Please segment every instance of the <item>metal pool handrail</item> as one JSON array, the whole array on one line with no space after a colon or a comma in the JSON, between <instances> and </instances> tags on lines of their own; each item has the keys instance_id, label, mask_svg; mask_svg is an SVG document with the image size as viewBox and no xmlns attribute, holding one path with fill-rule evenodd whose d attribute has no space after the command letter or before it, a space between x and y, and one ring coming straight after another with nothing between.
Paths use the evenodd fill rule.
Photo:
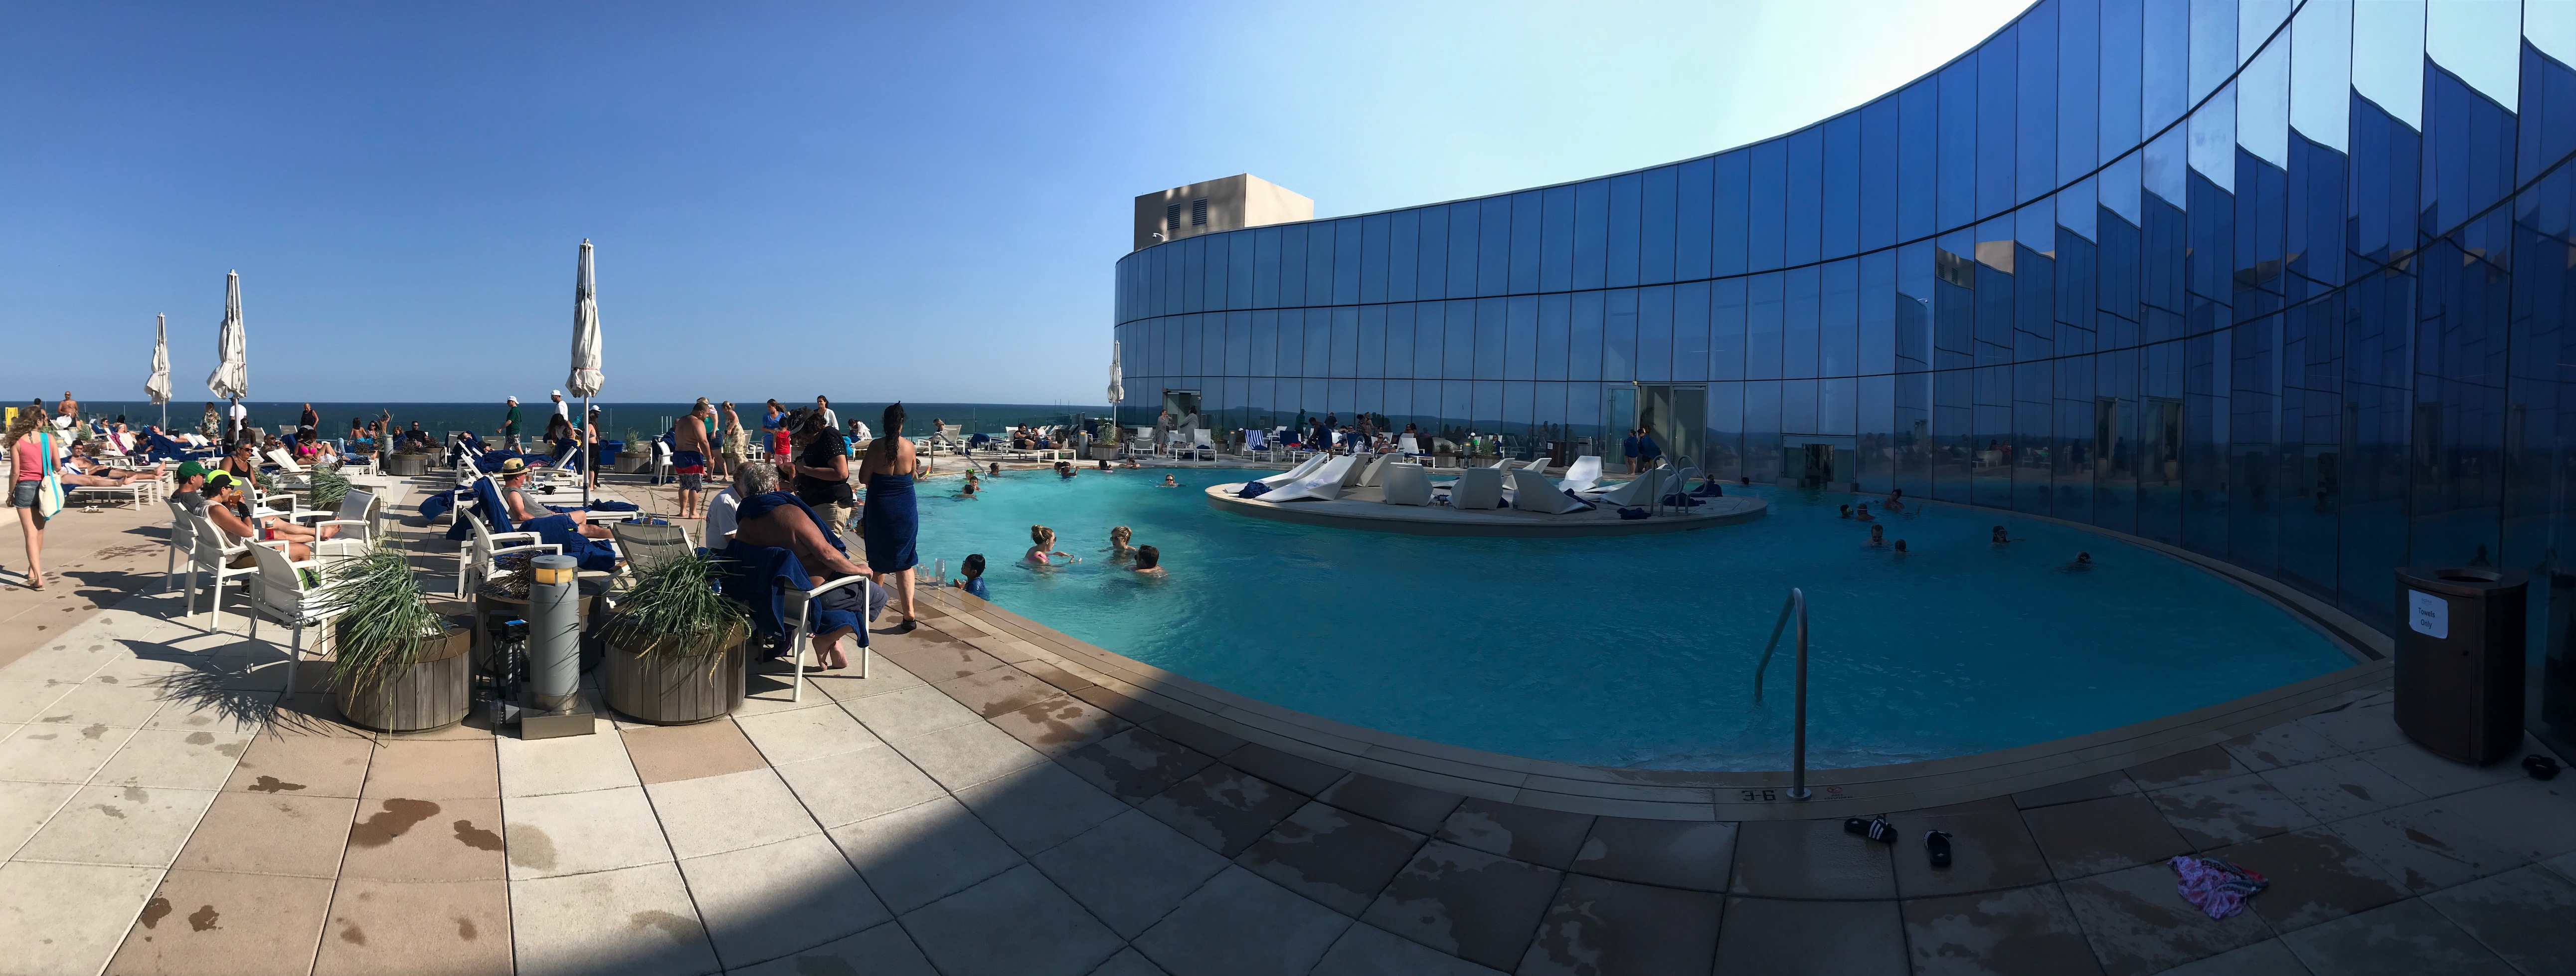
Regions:
<instances>
[{"instance_id":1,"label":"metal pool handrail","mask_svg":"<svg viewBox=\"0 0 2576 976\"><path fill-rule=\"evenodd\" d=\"M1797 622L1794 724L1794 752L1793 785L1788 794L1792 800L1808 800L1813 794L1804 784L1806 740L1806 718L1808 646L1808 624L1805 599L1801 589L1791 588L1757 668L1755 682L1755 700L1758 705L1762 701L1763 679L1773 652L1794 611Z\"/></svg>"}]
</instances>

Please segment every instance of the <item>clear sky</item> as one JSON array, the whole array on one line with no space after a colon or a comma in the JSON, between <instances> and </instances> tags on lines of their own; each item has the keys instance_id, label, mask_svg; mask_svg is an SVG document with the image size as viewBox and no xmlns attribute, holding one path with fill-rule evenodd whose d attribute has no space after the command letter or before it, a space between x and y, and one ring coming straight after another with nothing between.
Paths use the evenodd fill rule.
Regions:
<instances>
[{"instance_id":1,"label":"clear sky","mask_svg":"<svg viewBox=\"0 0 2576 976\"><path fill-rule=\"evenodd\" d=\"M40 4L12 7L0 62L0 395L139 399L156 313L169 313L177 400L197 399L212 365L226 270L242 272L253 399L437 401L541 396L566 374L576 244L595 241L611 400L678 400L698 395L1098 404L1106 377L1113 263L1130 245L1133 195L1246 170L1311 197L1326 218L1554 183L1695 156L1793 129L1881 94L1945 62L2011 19L2020 0L1577 3L1466 3L1004 4Z\"/></svg>"}]
</instances>

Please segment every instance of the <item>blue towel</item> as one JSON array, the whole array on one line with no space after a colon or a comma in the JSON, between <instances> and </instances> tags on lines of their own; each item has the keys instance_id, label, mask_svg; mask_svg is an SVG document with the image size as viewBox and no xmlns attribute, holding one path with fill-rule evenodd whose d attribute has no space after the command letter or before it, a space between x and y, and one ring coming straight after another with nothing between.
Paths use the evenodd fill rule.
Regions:
<instances>
[{"instance_id":1,"label":"blue towel","mask_svg":"<svg viewBox=\"0 0 2576 976\"><path fill-rule=\"evenodd\" d=\"M1256 480L1245 484L1236 494L1241 498L1254 498L1271 490L1271 486Z\"/></svg>"},{"instance_id":2,"label":"blue towel","mask_svg":"<svg viewBox=\"0 0 2576 976\"><path fill-rule=\"evenodd\" d=\"M1639 520L1649 518L1651 513L1647 509L1631 508L1621 508L1616 511L1621 520Z\"/></svg>"},{"instance_id":3,"label":"blue towel","mask_svg":"<svg viewBox=\"0 0 2576 976\"><path fill-rule=\"evenodd\" d=\"M524 525L524 531L538 532L541 543L560 546L562 554L575 559L579 569L598 572L614 572L618 553L607 540L594 539L580 534L578 522L570 516L558 514L533 519Z\"/></svg>"},{"instance_id":4,"label":"blue towel","mask_svg":"<svg viewBox=\"0 0 2576 976\"><path fill-rule=\"evenodd\" d=\"M909 475L880 473L870 480L862 513L863 541L868 568L877 573L893 573L913 568L918 562L915 546L918 524L914 479Z\"/></svg>"},{"instance_id":5,"label":"blue towel","mask_svg":"<svg viewBox=\"0 0 2576 976\"><path fill-rule=\"evenodd\" d=\"M504 462L510 459L523 457L519 453L503 450L496 450L485 453L477 459L476 466L478 470L485 472L497 472Z\"/></svg>"},{"instance_id":6,"label":"blue towel","mask_svg":"<svg viewBox=\"0 0 2576 976\"><path fill-rule=\"evenodd\" d=\"M633 512L641 510L635 503L606 499L594 499L587 507L586 511L603 512ZM574 505L560 506L547 504L547 508L558 513L585 510L582 506Z\"/></svg>"},{"instance_id":7,"label":"blue towel","mask_svg":"<svg viewBox=\"0 0 2576 976\"><path fill-rule=\"evenodd\" d=\"M418 506L420 511L425 519L434 519L444 514L455 506L453 490L434 493L424 498Z\"/></svg>"},{"instance_id":8,"label":"blue towel","mask_svg":"<svg viewBox=\"0 0 2576 976\"><path fill-rule=\"evenodd\" d=\"M723 593L745 607L755 630L772 638L784 638L788 629L785 619L785 591L790 588L801 590L811 586L811 575L789 549L759 546L737 541L727 549L718 565ZM810 632L820 634L846 628L854 630L859 647L868 647L869 633L856 611L824 608L818 603L808 603Z\"/></svg>"}]
</instances>

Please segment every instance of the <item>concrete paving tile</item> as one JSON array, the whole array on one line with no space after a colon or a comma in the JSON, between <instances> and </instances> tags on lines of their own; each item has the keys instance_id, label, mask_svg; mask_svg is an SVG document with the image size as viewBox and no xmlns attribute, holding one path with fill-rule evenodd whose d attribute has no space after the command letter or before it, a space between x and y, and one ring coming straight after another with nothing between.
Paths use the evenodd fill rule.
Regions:
<instances>
[{"instance_id":1,"label":"concrete paving tile","mask_svg":"<svg viewBox=\"0 0 2576 976\"><path fill-rule=\"evenodd\" d=\"M1550 868L1563 869L1569 866L1588 838L1595 818L1591 815L1549 810L1471 797L1446 819L1436 835L1439 839L1488 853Z\"/></svg>"},{"instance_id":2,"label":"concrete paving tile","mask_svg":"<svg viewBox=\"0 0 2576 976\"><path fill-rule=\"evenodd\" d=\"M2457 798L2424 801L2336 822L2327 827L2409 890L2419 893L2460 884L2526 863L2529 856L2503 848L2448 810Z\"/></svg>"},{"instance_id":3,"label":"concrete paving tile","mask_svg":"<svg viewBox=\"0 0 2576 976\"><path fill-rule=\"evenodd\" d=\"M2331 822L2417 801L2425 795L2395 778L2363 758L2349 755L2263 771L2257 774L2319 821Z\"/></svg>"},{"instance_id":4,"label":"concrete paving tile","mask_svg":"<svg viewBox=\"0 0 2576 976\"><path fill-rule=\"evenodd\" d=\"M2331 759L2348 755L2346 751L2312 729L2292 721L2231 739L2221 745L2245 767L2258 772Z\"/></svg>"},{"instance_id":5,"label":"concrete paving tile","mask_svg":"<svg viewBox=\"0 0 2576 976\"><path fill-rule=\"evenodd\" d=\"M1035 678L1065 693L1073 694L1098 687L1095 681L1063 666L1043 660L1029 659L1016 661L1005 661Z\"/></svg>"},{"instance_id":6,"label":"concrete paving tile","mask_svg":"<svg viewBox=\"0 0 2576 976\"><path fill-rule=\"evenodd\" d=\"M903 916L901 923L925 955L947 976L1072 976L1090 971L1121 948L1122 942L1035 869L1023 864ZM996 919L1009 919L1012 931L1009 938L995 938L993 927Z\"/></svg>"},{"instance_id":7,"label":"concrete paving tile","mask_svg":"<svg viewBox=\"0 0 2576 976\"><path fill-rule=\"evenodd\" d=\"M1345 811L1320 802L1308 802L1237 857L1234 862L1271 882L1346 915L1356 916L1365 911L1426 841L1426 836Z\"/></svg>"},{"instance_id":8,"label":"concrete paving tile","mask_svg":"<svg viewBox=\"0 0 2576 976\"><path fill-rule=\"evenodd\" d=\"M2377 865L2327 829L2311 828L2218 849L2207 854L2265 874L2271 885L2248 904L2280 934L2363 911L2407 897L2407 893Z\"/></svg>"},{"instance_id":9,"label":"concrete paving tile","mask_svg":"<svg viewBox=\"0 0 2576 976\"><path fill-rule=\"evenodd\" d=\"M1188 896L1167 917L1135 941L1136 949L1173 976L1290 976L1307 972L1352 923L1350 919L1238 867L1229 867Z\"/></svg>"},{"instance_id":10,"label":"concrete paving tile","mask_svg":"<svg viewBox=\"0 0 2576 976\"><path fill-rule=\"evenodd\" d=\"M1695 891L1725 892L1728 888L1731 869L1737 855L1738 825L1733 823L1647 820L1605 816L1597 819L1569 869L1579 874Z\"/></svg>"},{"instance_id":11,"label":"concrete paving tile","mask_svg":"<svg viewBox=\"0 0 2576 976\"><path fill-rule=\"evenodd\" d=\"M1295 755L1254 742L1241 747L1220 758L1235 768L1308 796L1319 794L1348 775L1349 770Z\"/></svg>"},{"instance_id":12,"label":"concrete paving tile","mask_svg":"<svg viewBox=\"0 0 2576 976\"><path fill-rule=\"evenodd\" d=\"M1168 976L1167 972L1153 963L1131 946L1121 951L1091 971L1091 976Z\"/></svg>"},{"instance_id":13,"label":"concrete paving tile","mask_svg":"<svg viewBox=\"0 0 2576 976\"><path fill-rule=\"evenodd\" d=\"M777 766L775 770L808 810L825 828L836 827L945 796L946 791L894 749L874 749Z\"/></svg>"},{"instance_id":14,"label":"concrete paving tile","mask_svg":"<svg viewBox=\"0 0 2576 976\"><path fill-rule=\"evenodd\" d=\"M154 688L87 681L75 687L49 705L39 709L28 724L55 724L76 727L101 724L119 728L139 728L164 704L162 692Z\"/></svg>"},{"instance_id":15,"label":"concrete paving tile","mask_svg":"<svg viewBox=\"0 0 2576 976\"><path fill-rule=\"evenodd\" d=\"M879 747L884 743L847 712L837 707L779 712L744 717L734 721L768 764L778 765Z\"/></svg>"},{"instance_id":16,"label":"concrete paving tile","mask_svg":"<svg viewBox=\"0 0 2576 976\"><path fill-rule=\"evenodd\" d=\"M1567 875L1516 972L1530 976L1548 973L1587 976L1600 973L1706 973L1714 960L1724 896L1716 892L1690 891L1576 875Z\"/></svg>"},{"instance_id":17,"label":"concrete paving tile","mask_svg":"<svg viewBox=\"0 0 2576 976\"><path fill-rule=\"evenodd\" d=\"M90 786L80 789L16 854L19 859L163 868L171 863L215 795L214 791L132 787Z\"/></svg>"},{"instance_id":18,"label":"concrete paving tile","mask_svg":"<svg viewBox=\"0 0 2576 976\"><path fill-rule=\"evenodd\" d=\"M1897 895L1890 846L1846 833L1840 820L1746 821L1736 839L1733 877L1728 889L1733 894L1765 898L1840 899L1891 899Z\"/></svg>"},{"instance_id":19,"label":"concrete paving tile","mask_svg":"<svg viewBox=\"0 0 2576 976\"><path fill-rule=\"evenodd\" d=\"M2162 862L2061 882L2059 887L2108 976L2144 976L2268 939L2273 934L2261 916L2249 910L2219 921L2212 919L2177 893L2175 871ZM1739 920L1730 915L1730 930Z\"/></svg>"},{"instance_id":20,"label":"concrete paving tile","mask_svg":"<svg viewBox=\"0 0 2576 976\"><path fill-rule=\"evenodd\" d=\"M486 751L497 751L501 794L506 797L523 797L637 786L642 783L632 760L627 755L621 733L603 729L593 734L534 740L505 736L488 745ZM370 793L376 793L371 774ZM386 756L377 761L382 768Z\"/></svg>"},{"instance_id":21,"label":"concrete paving tile","mask_svg":"<svg viewBox=\"0 0 2576 976\"><path fill-rule=\"evenodd\" d=\"M2563 775L2547 783L2523 778L2457 795L2445 801L2443 806L2503 848L2521 854L2528 860L2543 860L2576 850L2576 778Z\"/></svg>"},{"instance_id":22,"label":"concrete paving tile","mask_svg":"<svg viewBox=\"0 0 2576 976\"><path fill-rule=\"evenodd\" d=\"M807 676L808 690L821 689L828 698L838 702L846 702L921 686L928 683L912 673L881 658L875 662L866 678L857 677L854 670Z\"/></svg>"},{"instance_id":23,"label":"concrete paving tile","mask_svg":"<svg viewBox=\"0 0 2576 976\"><path fill-rule=\"evenodd\" d=\"M1490 976L1502 972L1425 946L1361 922L1349 927L1311 971L1311 976Z\"/></svg>"},{"instance_id":24,"label":"concrete paving tile","mask_svg":"<svg viewBox=\"0 0 2576 976\"><path fill-rule=\"evenodd\" d=\"M2148 794L2168 821L2195 849L2205 850L2316 825L2318 820L2257 775L2252 774L2152 790Z\"/></svg>"},{"instance_id":25,"label":"concrete paving tile","mask_svg":"<svg viewBox=\"0 0 2576 976\"><path fill-rule=\"evenodd\" d=\"M2369 706L2353 705L2303 718L2295 723L2322 736L2337 747L2352 753L2361 753L2407 742L2395 723L2391 704Z\"/></svg>"},{"instance_id":26,"label":"concrete paving tile","mask_svg":"<svg viewBox=\"0 0 2576 976\"><path fill-rule=\"evenodd\" d=\"M1039 763L956 792L956 797L996 833L1025 855L1049 849L1096 825L1130 810L1128 806L1052 763Z\"/></svg>"},{"instance_id":27,"label":"concrete paving tile","mask_svg":"<svg viewBox=\"0 0 2576 976\"><path fill-rule=\"evenodd\" d=\"M1730 896L1718 942L1716 972L1797 975L1801 974L1898 973L1906 969L1905 934L1897 903L1890 901L1860 902L1798 902Z\"/></svg>"},{"instance_id":28,"label":"concrete paving tile","mask_svg":"<svg viewBox=\"0 0 2576 976\"><path fill-rule=\"evenodd\" d=\"M1361 773L1352 773L1318 795L1317 799L1339 808L1414 832L1427 835L1439 830L1465 799L1462 795L1415 786Z\"/></svg>"},{"instance_id":29,"label":"concrete paving tile","mask_svg":"<svg viewBox=\"0 0 2576 976\"><path fill-rule=\"evenodd\" d=\"M81 788L76 784L54 783L0 782L0 861L5 861Z\"/></svg>"},{"instance_id":30,"label":"concrete paving tile","mask_svg":"<svg viewBox=\"0 0 2576 976\"><path fill-rule=\"evenodd\" d=\"M113 973L226 976L256 972L305 972L311 967L332 894L333 881L327 878L174 870L164 879L107 969Z\"/></svg>"},{"instance_id":31,"label":"concrete paving tile","mask_svg":"<svg viewBox=\"0 0 2576 976\"><path fill-rule=\"evenodd\" d=\"M508 976L513 972L508 884L499 880L410 883L343 878L334 892L329 917L314 967L314 976L358 976L394 972L424 976Z\"/></svg>"},{"instance_id":32,"label":"concrete paving tile","mask_svg":"<svg viewBox=\"0 0 2576 976\"><path fill-rule=\"evenodd\" d=\"M16 677L14 670L9 677L0 677L0 722L15 724L34 721L51 706L77 687L77 682L69 683L44 680L32 680Z\"/></svg>"},{"instance_id":33,"label":"concrete paving tile","mask_svg":"<svg viewBox=\"0 0 2576 976\"><path fill-rule=\"evenodd\" d=\"M737 719L750 716L833 706L837 702L828 694L818 693L813 689L814 677L808 676L808 686L801 699L795 698L791 686L792 676L783 670L783 665L771 664L756 668L746 679L746 698L729 713ZM610 711L602 713L618 716L620 730L653 726Z\"/></svg>"},{"instance_id":34,"label":"concrete paving tile","mask_svg":"<svg viewBox=\"0 0 2576 976\"><path fill-rule=\"evenodd\" d=\"M85 783L105 765L132 735L134 730L94 724L80 727L31 723L0 743L0 780Z\"/></svg>"},{"instance_id":35,"label":"concrete paving tile","mask_svg":"<svg viewBox=\"0 0 2576 976\"><path fill-rule=\"evenodd\" d=\"M1554 897L1563 873L1443 842L1430 841L1396 877L1362 917L1368 923L1444 952L1502 970L1519 965L1538 923Z\"/></svg>"},{"instance_id":36,"label":"concrete paving tile","mask_svg":"<svg viewBox=\"0 0 2576 976\"><path fill-rule=\"evenodd\" d=\"M647 726L619 733L640 778L645 785L741 772L771 765L732 719L722 718L712 721L673 726Z\"/></svg>"},{"instance_id":37,"label":"concrete paving tile","mask_svg":"<svg viewBox=\"0 0 2576 976\"><path fill-rule=\"evenodd\" d=\"M2248 945L2166 970L2160 976L2309 976L2310 971L2284 941L2274 938Z\"/></svg>"},{"instance_id":38,"label":"concrete paving tile","mask_svg":"<svg viewBox=\"0 0 2576 976\"><path fill-rule=\"evenodd\" d=\"M358 802L352 798L219 792L184 846L172 867L182 869L284 874L328 878L340 875L347 831Z\"/></svg>"},{"instance_id":39,"label":"concrete paving tile","mask_svg":"<svg viewBox=\"0 0 2576 976\"><path fill-rule=\"evenodd\" d=\"M498 880L508 877L502 833L503 801L489 798L468 798L437 801L369 798L361 801L347 833L347 851L340 873L347 877L400 882Z\"/></svg>"},{"instance_id":40,"label":"concrete paving tile","mask_svg":"<svg viewBox=\"0 0 2576 976\"><path fill-rule=\"evenodd\" d=\"M2423 900L2407 900L2285 934L2283 940L2313 972L2358 976L2414 976L2428 972L2460 976L2513 976L2515 970Z\"/></svg>"},{"instance_id":41,"label":"concrete paving tile","mask_svg":"<svg viewBox=\"0 0 2576 976\"><path fill-rule=\"evenodd\" d=\"M1890 852L1900 894L1909 898L1967 893L2040 884L2052 879L2048 865L2011 798L1999 797L1991 800L1889 815L1902 837ZM1924 842L1927 830L1949 833L1953 863L1947 868L1932 868Z\"/></svg>"},{"instance_id":42,"label":"concrete paving tile","mask_svg":"<svg viewBox=\"0 0 2576 976\"><path fill-rule=\"evenodd\" d=\"M891 916L830 839L817 833L776 843L683 860L679 863L718 955L730 967L749 965L829 943L890 920Z\"/></svg>"},{"instance_id":43,"label":"concrete paving tile","mask_svg":"<svg viewBox=\"0 0 2576 976\"><path fill-rule=\"evenodd\" d=\"M2424 896L2423 901L2523 973L2576 973L2576 908L2576 882L2538 864Z\"/></svg>"},{"instance_id":44,"label":"concrete paving tile","mask_svg":"<svg viewBox=\"0 0 2576 976\"><path fill-rule=\"evenodd\" d=\"M2142 795L2122 795L2023 810L2023 817L2056 878L2063 880L2127 868L2142 864L2160 864L2174 855L2190 852L2191 847L2164 818L2155 804Z\"/></svg>"},{"instance_id":45,"label":"concrete paving tile","mask_svg":"<svg viewBox=\"0 0 2576 976\"><path fill-rule=\"evenodd\" d=\"M1298 794L1222 764L1212 765L1138 805L1141 810L1226 857L1237 855L1306 802Z\"/></svg>"},{"instance_id":46,"label":"concrete paving tile","mask_svg":"<svg viewBox=\"0 0 2576 976\"><path fill-rule=\"evenodd\" d=\"M220 789L229 778L239 757L243 754L251 738L250 734L145 729L136 732L92 780L94 784L205 789Z\"/></svg>"},{"instance_id":47,"label":"concrete paving tile","mask_svg":"<svg viewBox=\"0 0 2576 976\"><path fill-rule=\"evenodd\" d=\"M2124 771L2141 790L2154 790L2245 775L2251 771L2222 746L2213 745L2130 767Z\"/></svg>"},{"instance_id":48,"label":"concrete paving tile","mask_svg":"<svg viewBox=\"0 0 2576 976\"><path fill-rule=\"evenodd\" d=\"M2475 767L2438 756L2411 742L2406 742L2360 753L2362 759L2427 797L2447 795L2526 778L2519 765L2520 758L2537 748L2525 734L2525 749L2518 749L2506 760L2488 767Z\"/></svg>"},{"instance_id":49,"label":"concrete paving tile","mask_svg":"<svg viewBox=\"0 0 2576 976\"><path fill-rule=\"evenodd\" d=\"M1057 758L1057 762L1086 781L1133 805L1142 802L1213 763L1214 759L1138 726L1110 735Z\"/></svg>"},{"instance_id":50,"label":"concrete paving tile","mask_svg":"<svg viewBox=\"0 0 2576 976\"><path fill-rule=\"evenodd\" d=\"M1003 662L964 643L941 637L941 643L924 640L906 641L922 632L913 635L882 639L881 654L908 672L934 683L970 676L1005 666ZM905 647L906 642L916 646Z\"/></svg>"},{"instance_id":51,"label":"concrete paving tile","mask_svg":"<svg viewBox=\"0 0 2576 976\"><path fill-rule=\"evenodd\" d=\"M894 748L950 791L960 790L1046 761L1046 757L980 720L907 739L893 740Z\"/></svg>"},{"instance_id":52,"label":"concrete paving tile","mask_svg":"<svg viewBox=\"0 0 2576 976\"><path fill-rule=\"evenodd\" d=\"M14 971L32 973L97 973L118 949L164 873L156 868L12 861L0 865L0 946L7 946L7 965Z\"/></svg>"},{"instance_id":53,"label":"concrete paving tile","mask_svg":"<svg viewBox=\"0 0 2576 976\"><path fill-rule=\"evenodd\" d=\"M616 869L676 860L641 786L509 799L504 808L509 875L513 881Z\"/></svg>"},{"instance_id":54,"label":"concrete paving tile","mask_svg":"<svg viewBox=\"0 0 2576 976\"><path fill-rule=\"evenodd\" d=\"M519 971L577 976L699 976L720 968L676 863L659 863L609 871L510 882L511 935Z\"/></svg>"},{"instance_id":55,"label":"concrete paving tile","mask_svg":"<svg viewBox=\"0 0 2576 976\"><path fill-rule=\"evenodd\" d=\"M791 838L819 834L823 829L774 770L764 768L738 773L656 784L645 788L673 850L681 860L780 842Z\"/></svg>"},{"instance_id":56,"label":"concrete paving tile","mask_svg":"<svg viewBox=\"0 0 2576 976\"><path fill-rule=\"evenodd\" d=\"M1213 756L1221 756L1243 747L1244 740L1177 714L1168 714L1146 721L1143 725L1158 735L1198 752Z\"/></svg>"},{"instance_id":57,"label":"concrete paving tile","mask_svg":"<svg viewBox=\"0 0 2576 976\"><path fill-rule=\"evenodd\" d=\"M1130 809L1072 839L1032 857L1029 861L1122 938L1133 938L1150 927L1191 892L1227 866L1224 859L1141 812Z\"/></svg>"},{"instance_id":58,"label":"concrete paving tile","mask_svg":"<svg viewBox=\"0 0 2576 976\"><path fill-rule=\"evenodd\" d=\"M386 740L379 740L362 792L362 798L401 798L427 800L498 797L502 793L493 740Z\"/></svg>"},{"instance_id":59,"label":"concrete paving tile","mask_svg":"<svg viewBox=\"0 0 2576 976\"><path fill-rule=\"evenodd\" d=\"M910 738L970 723L980 724L979 716L938 689L924 685L840 703L842 708L865 724L870 732L887 741Z\"/></svg>"},{"instance_id":60,"label":"concrete paving tile","mask_svg":"<svg viewBox=\"0 0 2576 976\"><path fill-rule=\"evenodd\" d=\"M2099 799L2141 792L2125 771L2114 771L2085 777L2053 785L2015 793L2012 798L2018 807L2026 809Z\"/></svg>"},{"instance_id":61,"label":"concrete paving tile","mask_svg":"<svg viewBox=\"0 0 2576 976\"><path fill-rule=\"evenodd\" d=\"M974 885L1022 863L1022 857L953 798L943 798L832 829L828 834L892 912L902 915Z\"/></svg>"},{"instance_id":62,"label":"concrete paving tile","mask_svg":"<svg viewBox=\"0 0 2576 976\"><path fill-rule=\"evenodd\" d=\"M1062 757L1130 727L1128 723L1099 707L1066 695L1056 695L987 719L994 726L1050 758Z\"/></svg>"},{"instance_id":63,"label":"concrete paving tile","mask_svg":"<svg viewBox=\"0 0 2576 976\"><path fill-rule=\"evenodd\" d=\"M2100 964L2056 885L2044 883L2032 886L1907 900L1901 906L1914 973L1920 976L1983 974L2027 974L2031 976L2067 976L2100 972Z\"/></svg>"},{"instance_id":64,"label":"concrete paving tile","mask_svg":"<svg viewBox=\"0 0 2576 976\"><path fill-rule=\"evenodd\" d=\"M141 728L251 734L264 727L277 702L278 694L271 692L221 692L208 696L168 701Z\"/></svg>"},{"instance_id":65,"label":"concrete paving tile","mask_svg":"<svg viewBox=\"0 0 2576 976\"><path fill-rule=\"evenodd\" d=\"M253 738L223 789L231 791L356 798L360 794L375 750L373 742L354 738L264 732Z\"/></svg>"},{"instance_id":66,"label":"concrete paving tile","mask_svg":"<svg viewBox=\"0 0 2576 976\"><path fill-rule=\"evenodd\" d=\"M1039 701L1059 696L1062 690L1045 683L1034 676L1014 667L996 667L960 677L954 677L933 682L939 689L987 719L1012 712Z\"/></svg>"},{"instance_id":67,"label":"concrete paving tile","mask_svg":"<svg viewBox=\"0 0 2576 976\"><path fill-rule=\"evenodd\" d=\"M797 951L764 963L727 970L737 976L809 976L840 973L865 974L872 976L939 976L899 923L885 923L830 943Z\"/></svg>"}]
</instances>

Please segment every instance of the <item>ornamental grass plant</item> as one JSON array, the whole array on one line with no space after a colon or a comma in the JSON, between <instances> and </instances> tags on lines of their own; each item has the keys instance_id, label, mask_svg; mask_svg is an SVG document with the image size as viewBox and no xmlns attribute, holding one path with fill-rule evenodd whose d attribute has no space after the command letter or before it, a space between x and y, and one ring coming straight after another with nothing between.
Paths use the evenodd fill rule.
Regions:
<instances>
[{"instance_id":1,"label":"ornamental grass plant","mask_svg":"<svg viewBox=\"0 0 2576 976\"><path fill-rule=\"evenodd\" d=\"M723 652L739 640L748 618L742 606L720 592L713 561L682 556L658 560L635 570L633 582L604 626L604 635L609 645L639 656L705 656Z\"/></svg>"},{"instance_id":2,"label":"ornamental grass plant","mask_svg":"<svg viewBox=\"0 0 2576 976\"><path fill-rule=\"evenodd\" d=\"M426 650L445 635L445 619L428 605L426 592L415 575L404 546L387 539L367 553L330 562L323 571L324 585L317 597L325 610L335 615L336 655L331 676L335 686L353 694L363 694L403 676Z\"/></svg>"}]
</instances>

